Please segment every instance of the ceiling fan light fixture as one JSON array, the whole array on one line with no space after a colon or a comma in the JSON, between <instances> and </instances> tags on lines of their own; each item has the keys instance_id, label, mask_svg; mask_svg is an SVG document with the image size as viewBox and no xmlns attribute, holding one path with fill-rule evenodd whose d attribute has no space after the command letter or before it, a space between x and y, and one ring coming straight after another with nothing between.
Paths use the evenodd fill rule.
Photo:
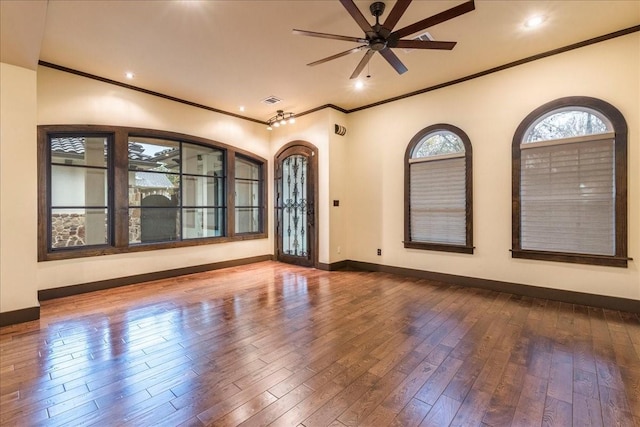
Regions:
<instances>
[{"instance_id":1,"label":"ceiling fan light fixture","mask_svg":"<svg viewBox=\"0 0 640 427\"><path fill-rule=\"evenodd\" d=\"M545 19L545 17L541 15L536 15L527 19L524 24L525 27L531 29L536 28L540 26L544 23Z\"/></svg>"}]
</instances>

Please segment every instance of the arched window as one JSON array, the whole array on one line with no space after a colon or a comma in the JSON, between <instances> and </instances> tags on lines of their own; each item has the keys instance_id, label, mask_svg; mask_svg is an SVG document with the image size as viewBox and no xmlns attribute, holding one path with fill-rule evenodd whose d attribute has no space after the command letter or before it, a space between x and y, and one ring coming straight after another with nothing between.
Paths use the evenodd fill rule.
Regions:
<instances>
[{"instance_id":1,"label":"arched window","mask_svg":"<svg viewBox=\"0 0 640 427\"><path fill-rule=\"evenodd\" d=\"M470 140L462 130L454 126L445 124L437 124L423 129L414 136L407 147L405 155L405 235L404 244L405 248L423 249L465 253L473 253L472 223L472 152Z\"/></svg>"},{"instance_id":2,"label":"arched window","mask_svg":"<svg viewBox=\"0 0 640 427\"><path fill-rule=\"evenodd\" d=\"M512 257L627 267L626 223L627 162L626 153L627 129L625 120L619 111L604 101L586 97L569 97L550 102L532 112L520 125L515 134L512 147L513 165L513 222Z\"/></svg>"}]
</instances>

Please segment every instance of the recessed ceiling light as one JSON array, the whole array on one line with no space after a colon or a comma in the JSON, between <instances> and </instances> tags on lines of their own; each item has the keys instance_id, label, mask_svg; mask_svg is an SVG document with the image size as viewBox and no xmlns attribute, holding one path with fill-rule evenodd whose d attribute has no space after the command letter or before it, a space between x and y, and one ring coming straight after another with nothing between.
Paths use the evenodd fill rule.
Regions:
<instances>
[{"instance_id":1,"label":"recessed ceiling light","mask_svg":"<svg viewBox=\"0 0 640 427\"><path fill-rule=\"evenodd\" d=\"M538 27L545 21L545 17L541 15L537 15L531 17L526 20L524 24L526 28L534 28Z\"/></svg>"},{"instance_id":2,"label":"recessed ceiling light","mask_svg":"<svg viewBox=\"0 0 640 427\"><path fill-rule=\"evenodd\" d=\"M243 112L245 111L245 107L244 106L240 106L239 109L239 111Z\"/></svg>"},{"instance_id":3,"label":"recessed ceiling light","mask_svg":"<svg viewBox=\"0 0 640 427\"><path fill-rule=\"evenodd\" d=\"M355 84L355 88L358 90L360 90L364 88L364 83L362 81L358 80Z\"/></svg>"},{"instance_id":4,"label":"recessed ceiling light","mask_svg":"<svg viewBox=\"0 0 640 427\"><path fill-rule=\"evenodd\" d=\"M128 79L132 79L136 76L135 75L133 72L126 72L125 75L126 78Z\"/></svg>"}]
</instances>

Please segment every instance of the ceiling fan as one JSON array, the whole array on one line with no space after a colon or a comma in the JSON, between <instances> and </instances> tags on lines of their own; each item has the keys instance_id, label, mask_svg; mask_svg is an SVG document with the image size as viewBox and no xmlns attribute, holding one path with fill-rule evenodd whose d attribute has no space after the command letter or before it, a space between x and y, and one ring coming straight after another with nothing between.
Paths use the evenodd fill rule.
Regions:
<instances>
[{"instance_id":1,"label":"ceiling fan","mask_svg":"<svg viewBox=\"0 0 640 427\"><path fill-rule=\"evenodd\" d=\"M359 63L350 78L357 78L368 63L374 53L379 52L392 67L401 75L408 69L393 52L391 48L428 49L451 50L455 46L456 42L421 40L403 40L402 38L469 12L475 9L474 0L469 1L400 29L392 31L410 4L412 0L398 0L394 6L383 24L379 24L379 17L383 14L385 7L384 2L376 1L370 5L370 10L376 21L375 26L370 24L352 0L340 0L340 2L364 32L365 37L353 37L293 29L293 34L361 43L361 45L343 52L312 62L306 65L314 66L366 49L365 55Z\"/></svg>"}]
</instances>

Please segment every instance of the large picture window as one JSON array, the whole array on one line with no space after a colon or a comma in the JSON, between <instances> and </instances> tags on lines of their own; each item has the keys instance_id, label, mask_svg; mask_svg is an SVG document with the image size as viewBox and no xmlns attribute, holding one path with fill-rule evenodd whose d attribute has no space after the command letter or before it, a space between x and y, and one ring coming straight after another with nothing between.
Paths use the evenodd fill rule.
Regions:
<instances>
[{"instance_id":1,"label":"large picture window","mask_svg":"<svg viewBox=\"0 0 640 427\"><path fill-rule=\"evenodd\" d=\"M174 133L140 129L100 126L56 126L39 126L39 175L40 179L39 216L39 260L61 259L266 237L265 228L265 160L246 152L216 142ZM228 170L237 171L231 176L226 175Z\"/></svg>"},{"instance_id":2,"label":"large picture window","mask_svg":"<svg viewBox=\"0 0 640 427\"><path fill-rule=\"evenodd\" d=\"M525 119L516 132L513 143L513 183L514 189L513 246L513 257L616 266L626 266L626 124L622 116L615 108L604 102L593 98L573 97L552 102L536 110Z\"/></svg>"},{"instance_id":3,"label":"large picture window","mask_svg":"<svg viewBox=\"0 0 640 427\"><path fill-rule=\"evenodd\" d=\"M422 129L410 142L405 153L405 239L404 244L406 248L436 250L465 253L473 253L472 222L472 153L470 140L462 130L452 125L440 124Z\"/></svg>"}]
</instances>

